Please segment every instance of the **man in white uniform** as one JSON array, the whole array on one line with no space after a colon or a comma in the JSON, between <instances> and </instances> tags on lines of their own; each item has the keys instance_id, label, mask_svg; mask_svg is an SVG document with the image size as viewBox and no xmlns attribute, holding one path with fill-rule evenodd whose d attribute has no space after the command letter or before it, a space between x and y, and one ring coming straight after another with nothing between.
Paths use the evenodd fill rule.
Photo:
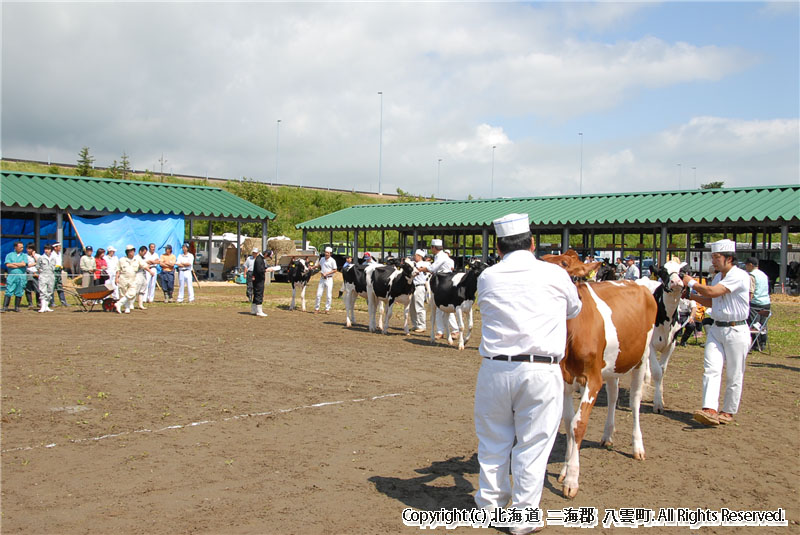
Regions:
<instances>
[{"instance_id":1,"label":"man in white uniform","mask_svg":"<svg viewBox=\"0 0 800 535\"><path fill-rule=\"evenodd\" d=\"M715 321L708 326L704 357L703 394L702 409L695 412L693 416L696 421L708 426L731 423L740 403L746 359L750 343L750 335L746 320L748 316L750 280L748 273L736 266L735 242L725 239L711 243L711 260L716 273L710 285L703 285L684 274L684 283L694 290L690 298L707 308L711 307L710 317ZM717 413L723 365L726 367L726 388L722 410Z\"/></svg>"},{"instance_id":2,"label":"man in white uniform","mask_svg":"<svg viewBox=\"0 0 800 535\"><path fill-rule=\"evenodd\" d=\"M122 297L115 305L116 313L129 313L133 304L137 294L136 277L139 270L139 262L136 258L135 253L135 247L132 245L126 245L126 256L120 258L115 282Z\"/></svg>"},{"instance_id":3,"label":"man in white uniform","mask_svg":"<svg viewBox=\"0 0 800 535\"><path fill-rule=\"evenodd\" d=\"M188 302L194 302L194 295L192 283L192 269L194 261L194 256L189 251L189 244L184 243L182 247L182 253L177 257L176 266L178 271L179 283L179 289L177 302L182 304L184 297L184 288L186 288L188 293Z\"/></svg>"},{"instance_id":4,"label":"man in white uniform","mask_svg":"<svg viewBox=\"0 0 800 535\"><path fill-rule=\"evenodd\" d=\"M546 472L547 462L559 427L562 411L564 387L559 362L563 358L566 344L566 320L576 316L582 308L576 288L562 267L536 260L527 214L511 214L494 221L500 262L484 270L478 280L477 298L482 317L482 337L479 352L483 357L477 380L474 411L476 431L479 440L480 488L475 497L476 504L483 509L505 508L507 504L515 508L538 508ZM511 526L512 535L526 534L537 530L535 523ZM509 476L509 464L514 483L513 490Z\"/></svg>"},{"instance_id":5,"label":"man in white uniform","mask_svg":"<svg viewBox=\"0 0 800 535\"><path fill-rule=\"evenodd\" d=\"M109 245L107 249L108 252L105 258L107 265L108 280L105 285L113 290L112 296L115 300L119 298L119 293L116 281L116 274L118 270L119 262L119 257L116 256L116 249L113 245Z\"/></svg>"},{"instance_id":6,"label":"man in white uniform","mask_svg":"<svg viewBox=\"0 0 800 535\"><path fill-rule=\"evenodd\" d=\"M411 319L414 325L414 332L424 332L426 329L426 312L425 307L426 287L426 283L428 276L426 272L421 271L413 278L414 290L411 303ZM432 265L424 260L424 251L417 249L414 255L415 264L418 270L422 268L428 269Z\"/></svg>"},{"instance_id":7,"label":"man in white uniform","mask_svg":"<svg viewBox=\"0 0 800 535\"><path fill-rule=\"evenodd\" d=\"M158 273L157 269L160 264L160 256L156 251L156 243L150 243L149 248L144 257L145 260L150 268L146 273L145 302L150 303L154 302L154 297L157 278Z\"/></svg>"},{"instance_id":8,"label":"man in white uniform","mask_svg":"<svg viewBox=\"0 0 800 535\"><path fill-rule=\"evenodd\" d=\"M333 277L337 270L337 265L335 259L331 257L332 250L331 246L324 249L324 256L319 263L321 276L318 285L315 306L315 313L319 312L320 305L323 289L326 291L326 303L325 314L329 313L332 299Z\"/></svg>"},{"instance_id":9,"label":"man in white uniform","mask_svg":"<svg viewBox=\"0 0 800 535\"><path fill-rule=\"evenodd\" d=\"M442 250L443 244L442 239L431 239L431 248L435 256L432 264L427 268L422 267L422 272L429 273L433 276L438 273L449 273L453 271L454 267L454 262L446 252ZM437 308L435 318L436 338L442 338L444 329L444 312ZM459 337L457 321L454 314L449 314L449 325L451 334L455 338Z\"/></svg>"},{"instance_id":10,"label":"man in white uniform","mask_svg":"<svg viewBox=\"0 0 800 535\"><path fill-rule=\"evenodd\" d=\"M57 294L62 306L67 307L71 306L67 302L63 288L64 278L63 267L62 246L61 242L57 242L52 245L51 259L53 260L55 277L55 282L54 295Z\"/></svg>"}]
</instances>

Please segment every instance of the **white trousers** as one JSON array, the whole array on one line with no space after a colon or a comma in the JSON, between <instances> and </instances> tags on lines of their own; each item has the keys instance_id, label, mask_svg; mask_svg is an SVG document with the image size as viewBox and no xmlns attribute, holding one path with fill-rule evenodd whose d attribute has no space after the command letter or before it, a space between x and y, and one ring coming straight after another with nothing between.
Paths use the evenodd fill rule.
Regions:
<instances>
[{"instance_id":1,"label":"white trousers","mask_svg":"<svg viewBox=\"0 0 800 535\"><path fill-rule=\"evenodd\" d=\"M326 303L325 310L328 311L330 310L332 299L333 281L333 277L321 277L318 286L316 297L315 306L315 310L319 310L320 306L321 299L323 292L323 288L326 292Z\"/></svg>"},{"instance_id":2,"label":"white trousers","mask_svg":"<svg viewBox=\"0 0 800 535\"><path fill-rule=\"evenodd\" d=\"M712 325L707 328L707 337L705 346L703 384L703 408L718 409L723 367L726 367L726 388L722 411L731 414L737 413L741 397L745 367L745 361L751 340L748 327L744 325L732 327L721 327Z\"/></svg>"},{"instance_id":3,"label":"white trousers","mask_svg":"<svg viewBox=\"0 0 800 535\"><path fill-rule=\"evenodd\" d=\"M479 489L474 500L480 508L503 508L511 500L511 507L538 507L546 474L547 463L559 428L563 404L563 381L559 365L540 363L495 361L484 358L477 379L474 410L475 426L479 442L478 457L480 466ZM514 482L513 491L509 477L509 464Z\"/></svg>"},{"instance_id":4,"label":"white trousers","mask_svg":"<svg viewBox=\"0 0 800 535\"><path fill-rule=\"evenodd\" d=\"M189 269L181 271L181 270L178 271L179 289L177 300L178 303L183 302L184 296L184 289L186 288L188 292L188 301L193 303L194 299L194 294L192 282L192 271Z\"/></svg>"},{"instance_id":5,"label":"white trousers","mask_svg":"<svg viewBox=\"0 0 800 535\"><path fill-rule=\"evenodd\" d=\"M426 288L424 284L419 286L415 286L414 292L412 298L410 311L413 324L416 329L426 329L426 313L425 302Z\"/></svg>"},{"instance_id":6,"label":"white trousers","mask_svg":"<svg viewBox=\"0 0 800 535\"><path fill-rule=\"evenodd\" d=\"M106 284L107 287L113 289L113 293L110 295L115 299L119 299L119 290L117 285L115 281L116 277L116 271L109 271L108 274L109 278Z\"/></svg>"},{"instance_id":7,"label":"white trousers","mask_svg":"<svg viewBox=\"0 0 800 535\"><path fill-rule=\"evenodd\" d=\"M436 324L436 334L444 334L444 316L445 312L437 308L435 320ZM449 314L449 318L448 320L450 328L450 332L456 332L459 330L455 314Z\"/></svg>"},{"instance_id":8,"label":"white trousers","mask_svg":"<svg viewBox=\"0 0 800 535\"><path fill-rule=\"evenodd\" d=\"M155 292L157 275L153 275L148 270L146 276L145 302L154 302L154 294Z\"/></svg>"}]
</instances>

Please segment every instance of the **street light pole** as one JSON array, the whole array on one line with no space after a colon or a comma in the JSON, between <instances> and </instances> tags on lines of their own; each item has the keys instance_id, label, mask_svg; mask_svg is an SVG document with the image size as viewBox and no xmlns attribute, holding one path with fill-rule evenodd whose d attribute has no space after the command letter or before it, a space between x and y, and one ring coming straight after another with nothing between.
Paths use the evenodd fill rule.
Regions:
<instances>
[{"instance_id":1,"label":"street light pole","mask_svg":"<svg viewBox=\"0 0 800 535\"><path fill-rule=\"evenodd\" d=\"M282 120L278 119L276 127L276 152L275 175L275 183L279 183L279 133L280 129L279 129L281 121Z\"/></svg>"},{"instance_id":2,"label":"street light pole","mask_svg":"<svg viewBox=\"0 0 800 535\"><path fill-rule=\"evenodd\" d=\"M437 196L436 194L437 200L440 196L440 167L442 160L441 158L438 159L437 168Z\"/></svg>"},{"instance_id":3,"label":"street light pole","mask_svg":"<svg viewBox=\"0 0 800 535\"><path fill-rule=\"evenodd\" d=\"M697 189L696 188L696 167L692 167L692 169L694 173L693 184L693 188Z\"/></svg>"},{"instance_id":4,"label":"street light pole","mask_svg":"<svg viewBox=\"0 0 800 535\"><path fill-rule=\"evenodd\" d=\"M491 184L490 197L493 198L494 196L493 191L494 173L495 153L496 145L492 145L492 159L491 180Z\"/></svg>"},{"instance_id":5,"label":"street light pole","mask_svg":"<svg viewBox=\"0 0 800 535\"><path fill-rule=\"evenodd\" d=\"M582 180L583 158L583 133L579 131L578 136L579 134L581 142L580 155L580 175L579 190L579 194L582 195Z\"/></svg>"},{"instance_id":6,"label":"street light pole","mask_svg":"<svg viewBox=\"0 0 800 535\"><path fill-rule=\"evenodd\" d=\"M379 141L379 164L378 187L378 195L382 194L381 188L382 168L382 119L383 97L383 92L379 90L378 94L380 95L380 118Z\"/></svg>"},{"instance_id":7,"label":"street light pole","mask_svg":"<svg viewBox=\"0 0 800 535\"><path fill-rule=\"evenodd\" d=\"M681 189L682 173L682 165L683 164L679 163L677 165L679 169L679 176L678 187L679 191Z\"/></svg>"}]
</instances>

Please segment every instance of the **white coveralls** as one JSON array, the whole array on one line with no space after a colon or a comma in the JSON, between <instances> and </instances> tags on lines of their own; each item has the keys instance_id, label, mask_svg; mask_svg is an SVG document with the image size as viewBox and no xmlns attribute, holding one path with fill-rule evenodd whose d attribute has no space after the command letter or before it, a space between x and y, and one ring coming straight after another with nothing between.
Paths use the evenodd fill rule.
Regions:
<instances>
[{"instance_id":1,"label":"white coveralls","mask_svg":"<svg viewBox=\"0 0 800 535\"><path fill-rule=\"evenodd\" d=\"M119 257L116 256L116 251L112 256L110 253L105 257L107 265L106 269L109 277L105 284L109 288L113 290L112 296L115 300L119 298L119 291L116 282L116 275L119 265Z\"/></svg>"},{"instance_id":2,"label":"white coveralls","mask_svg":"<svg viewBox=\"0 0 800 535\"><path fill-rule=\"evenodd\" d=\"M144 258L150 267L152 268L146 272L146 278L144 290L145 302L150 303L154 301L154 297L157 277L157 268L160 257L158 253L150 253L149 249ZM151 261L155 261L155 264L150 264Z\"/></svg>"},{"instance_id":3,"label":"white coveralls","mask_svg":"<svg viewBox=\"0 0 800 535\"><path fill-rule=\"evenodd\" d=\"M36 266L39 273L40 311L52 311L49 306L54 304L55 274L55 259L51 256L42 254L37 259Z\"/></svg>"},{"instance_id":4,"label":"white coveralls","mask_svg":"<svg viewBox=\"0 0 800 535\"><path fill-rule=\"evenodd\" d=\"M188 293L188 302L194 302L194 293L192 283L192 266L194 262L194 255L188 252L177 255L176 268L178 272L179 290L177 300L178 303L183 302L184 296L184 288ZM180 266L177 264L188 264L188 266Z\"/></svg>"},{"instance_id":5,"label":"white coveralls","mask_svg":"<svg viewBox=\"0 0 800 535\"><path fill-rule=\"evenodd\" d=\"M129 312L133 304L137 294L137 287L136 282L140 264L141 256L135 255L132 259L125 256L120 258L118 268L119 280L118 287L121 298L117 303L118 310L124 309L124 312Z\"/></svg>"},{"instance_id":6,"label":"white coveralls","mask_svg":"<svg viewBox=\"0 0 800 535\"><path fill-rule=\"evenodd\" d=\"M725 327L716 325L716 321L730 322L747 320L749 308L749 290L750 278L746 271L734 266L729 270L724 278L717 272L710 285L722 284L731 291L718 298L713 298L710 316L715 320L715 324L708 326L704 357L703 392L703 408L718 409L721 380L723 366L726 366L726 390L721 412L736 414L741 399L745 361L750 345L750 334L747 324Z\"/></svg>"},{"instance_id":7,"label":"white coveralls","mask_svg":"<svg viewBox=\"0 0 800 535\"><path fill-rule=\"evenodd\" d=\"M413 278L414 291L412 298L410 311L411 315L411 319L415 329L426 329L426 310L425 306L426 290L426 283L428 276L426 272L421 272ZM415 263L418 268L422 267L430 269L431 264L423 261Z\"/></svg>"},{"instance_id":8,"label":"white coveralls","mask_svg":"<svg viewBox=\"0 0 800 535\"><path fill-rule=\"evenodd\" d=\"M315 304L315 311L319 311L323 290L326 290L326 303L325 310L329 311L331 306L333 286L333 279L332 272L338 268L335 260L333 257L327 258L322 257L319 262L321 275L318 285ZM329 276L325 275L332 274Z\"/></svg>"},{"instance_id":9,"label":"white coveralls","mask_svg":"<svg viewBox=\"0 0 800 535\"><path fill-rule=\"evenodd\" d=\"M489 509L506 507L531 508L539 506L549 456L560 424L564 395L563 379L558 362L563 358L566 344L566 319L575 317L582 308L575 286L563 268L537 260L529 251L515 251L505 255L500 262L486 269L478 279L478 302L482 317L482 337L479 352L484 358L477 379L474 413L480 469L479 488L474 500L479 507ZM499 356L534 355L553 358L553 362L515 362L485 358ZM509 466L514 482L513 490L509 476Z\"/></svg>"}]
</instances>

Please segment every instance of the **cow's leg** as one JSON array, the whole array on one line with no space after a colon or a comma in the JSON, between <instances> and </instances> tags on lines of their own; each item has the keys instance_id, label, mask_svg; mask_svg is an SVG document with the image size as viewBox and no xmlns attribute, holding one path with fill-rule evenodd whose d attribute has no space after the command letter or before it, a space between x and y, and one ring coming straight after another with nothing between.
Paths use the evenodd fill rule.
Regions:
<instances>
[{"instance_id":1,"label":"cow's leg","mask_svg":"<svg viewBox=\"0 0 800 535\"><path fill-rule=\"evenodd\" d=\"M436 318L437 308L432 295L429 298L429 306L430 314L429 312L430 334L430 343L433 344L435 343L436 326Z\"/></svg>"},{"instance_id":2,"label":"cow's leg","mask_svg":"<svg viewBox=\"0 0 800 535\"><path fill-rule=\"evenodd\" d=\"M295 283L292 283L292 297L290 305L289 310L292 311L295 309L295 300L296 292L297 288Z\"/></svg>"},{"instance_id":3,"label":"cow's leg","mask_svg":"<svg viewBox=\"0 0 800 535\"><path fill-rule=\"evenodd\" d=\"M663 378L666 372L669 359L674 351L676 345L674 339L669 345L661 354L661 358L659 360L657 351L652 347L649 360L653 378L655 382L655 389L653 403L653 413L664 413L663 390Z\"/></svg>"},{"instance_id":4,"label":"cow's leg","mask_svg":"<svg viewBox=\"0 0 800 535\"><path fill-rule=\"evenodd\" d=\"M619 379L615 376L610 376L605 378L605 386L607 394L608 404L608 412L604 432L601 443L602 446L609 448L613 447L613 435L615 431L615 413L619 390Z\"/></svg>"},{"instance_id":5,"label":"cow's leg","mask_svg":"<svg viewBox=\"0 0 800 535\"><path fill-rule=\"evenodd\" d=\"M645 452L640 425L640 406L643 389L643 383L647 359L643 359L642 363L632 370L632 375L630 391L630 403L633 416L633 435L632 439L633 445L633 455L635 459L641 460L645 460Z\"/></svg>"},{"instance_id":6,"label":"cow's leg","mask_svg":"<svg viewBox=\"0 0 800 535\"><path fill-rule=\"evenodd\" d=\"M602 379L598 377L589 379L586 386L581 389L582 393L578 411L571 420L569 432L574 434L574 442L570 451L568 443L568 456L565 476L563 480L562 493L567 498L573 498L577 495L579 486L579 455L581 442L585 434L591 412L602 384Z\"/></svg>"},{"instance_id":7,"label":"cow's leg","mask_svg":"<svg viewBox=\"0 0 800 535\"><path fill-rule=\"evenodd\" d=\"M305 283L301 283L300 298L301 296L301 308L304 313L306 310L306 305L305 294L307 286L307 284Z\"/></svg>"},{"instance_id":8,"label":"cow's leg","mask_svg":"<svg viewBox=\"0 0 800 535\"><path fill-rule=\"evenodd\" d=\"M458 344L458 349L463 350L465 346L464 339L464 325L462 311L460 307L456 307L455 311L457 323L459 329Z\"/></svg>"},{"instance_id":9,"label":"cow's leg","mask_svg":"<svg viewBox=\"0 0 800 535\"><path fill-rule=\"evenodd\" d=\"M467 324L467 329L464 338L465 345L469 340L471 336L471 332L473 328L474 323L473 322L473 307L470 305L467 316L468 317Z\"/></svg>"},{"instance_id":10,"label":"cow's leg","mask_svg":"<svg viewBox=\"0 0 800 535\"><path fill-rule=\"evenodd\" d=\"M390 300L386 309L386 313L384 319L384 324L381 332L385 335L388 331L388 327L392 312L394 303L393 300Z\"/></svg>"},{"instance_id":11,"label":"cow's leg","mask_svg":"<svg viewBox=\"0 0 800 535\"><path fill-rule=\"evenodd\" d=\"M345 307L346 315L346 327L352 327L354 320L354 310L355 292L353 291L345 285L344 293L343 298Z\"/></svg>"},{"instance_id":12,"label":"cow's leg","mask_svg":"<svg viewBox=\"0 0 800 535\"><path fill-rule=\"evenodd\" d=\"M378 304L377 316L378 324L378 329L382 331L383 330L384 320L383 322L383 317L385 306L383 301L379 301Z\"/></svg>"},{"instance_id":13,"label":"cow's leg","mask_svg":"<svg viewBox=\"0 0 800 535\"><path fill-rule=\"evenodd\" d=\"M375 324L376 306L375 302L376 298L373 292L369 291L367 296L368 304L368 312L369 318L368 329L370 333L375 332Z\"/></svg>"},{"instance_id":14,"label":"cow's leg","mask_svg":"<svg viewBox=\"0 0 800 535\"><path fill-rule=\"evenodd\" d=\"M411 300L410 300L405 304L403 313L404 317L404 333L405 335L409 335L409 315L410 310Z\"/></svg>"}]
</instances>

